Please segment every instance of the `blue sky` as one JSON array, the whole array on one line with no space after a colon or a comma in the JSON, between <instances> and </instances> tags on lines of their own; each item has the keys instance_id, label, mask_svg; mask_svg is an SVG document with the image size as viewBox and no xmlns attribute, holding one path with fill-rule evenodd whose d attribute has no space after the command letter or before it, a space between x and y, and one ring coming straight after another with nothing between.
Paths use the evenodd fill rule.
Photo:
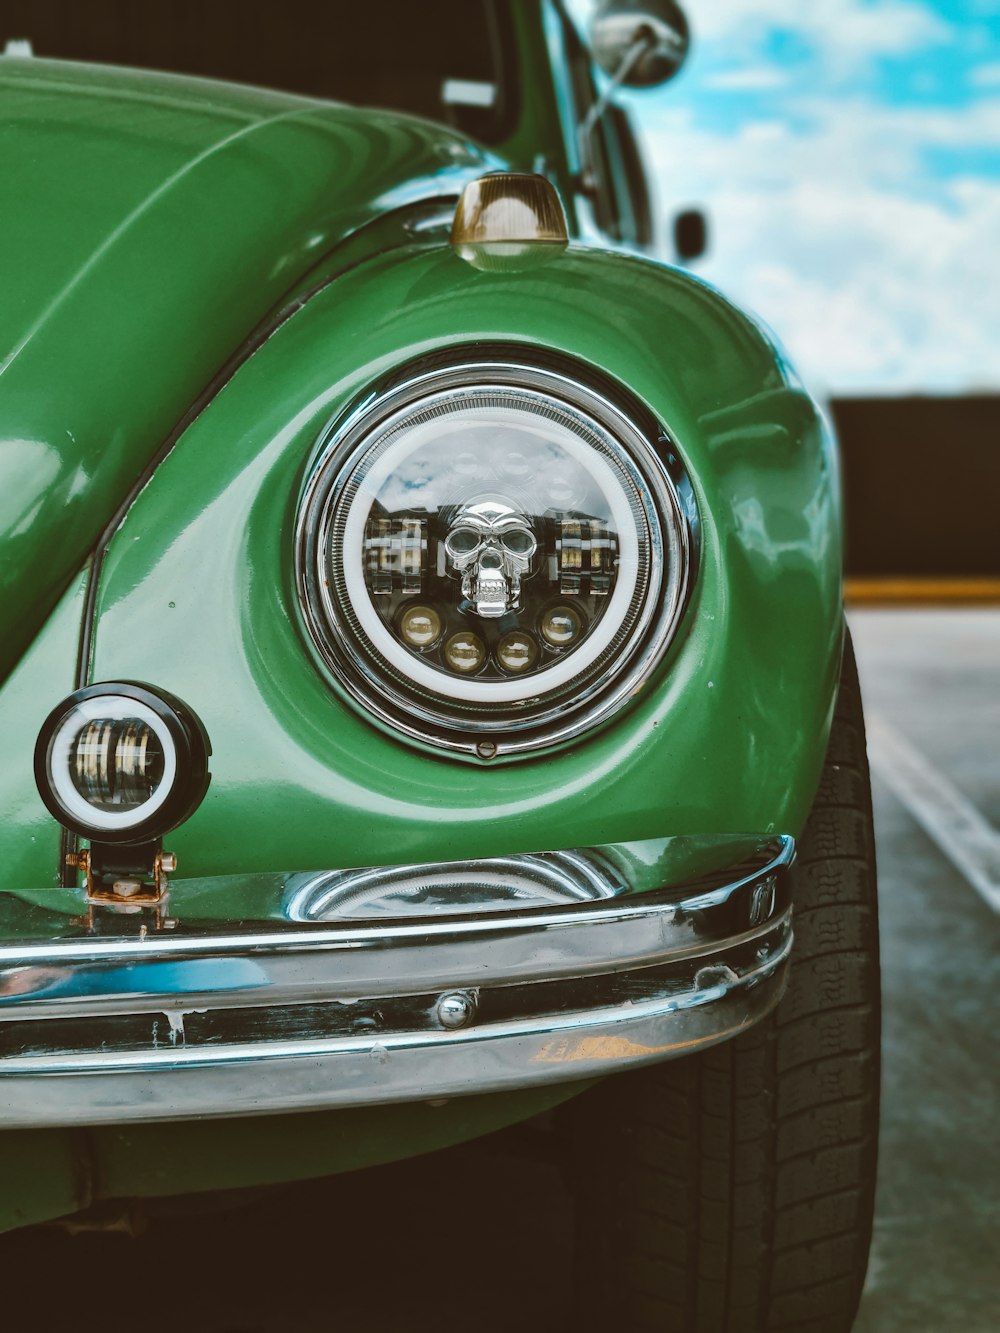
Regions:
<instances>
[{"instance_id":1,"label":"blue sky","mask_svg":"<svg viewBox=\"0 0 1000 1333\"><path fill-rule=\"evenodd\" d=\"M810 384L830 392L957 392L1000 388L1000 0L686 0L694 40L687 66L661 90L630 94L663 216L693 203L706 206L711 219L714 246L696 270L774 326Z\"/></svg>"}]
</instances>

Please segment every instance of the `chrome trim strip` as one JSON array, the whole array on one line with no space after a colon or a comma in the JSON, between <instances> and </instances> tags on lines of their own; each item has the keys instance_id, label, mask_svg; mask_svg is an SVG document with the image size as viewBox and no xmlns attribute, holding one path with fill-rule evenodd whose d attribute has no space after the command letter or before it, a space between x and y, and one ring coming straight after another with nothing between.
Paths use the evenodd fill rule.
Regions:
<instances>
[{"instance_id":1,"label":"chrome trim strip","mask_svg":"<svg viewBox=\"0 0 1000 1333\"><path fill-rule=\"evenodd\" d=\"M205 931L182 924L176 932L10 944L0 947L0 1024L18 1018L103 1011L152 1012L194 1004L236 1005L418 993L440 988L527 983L627 969L705 954L743 942L788 905L785 875L794 855L794 840L782 836L767 864L720 886L691 895L676 888L591 903L439 919L394 920L375 924L354 921L220 932L211 922ZM774 890L768 911L761 912L761 892ZM202 979L207 961L214 962L209 985ZM35 987L22 970L38 970Z\"/></svg>"},{"instance_id":2,"label":"chrome trim strip","mask_svg":"<svg viewBox=\"0 0 1000 1333\"><path fill-rule=\"evenodd\" d=\"M628 889L606 866L597 863L590 849L537 854L518 854L473 860L332 871L295 876L285 885L288 896L286 911L290 920L311 922L372 915L377 919L428 915L427 889L438 889L432 908L443 915L492 910L507 913L513 910L583 901L608 900ZM502 884L508 893L504 897L477 880Z\"/></svg>"},{"instance_id":3,"label":"chrome trim strip","mask_svg":"<svg viewBox=\"0 0 1000 1333\"><path fill-rule=\"evenodd\" d=\"M252 926L223 933L215 923L181 923L175 931L33 940L0 947L0 1128L240 1115L430 1099L583 1079L693 1050L725 1039L762 1017L781 997L791 943L790 879L794 842L784 837L759 845L750 862L682 886L597 901L433 919Z\"/></svg>"},{"instance_id":4,"label":"chrome trim strip","mask_svg":"<svg viewBox=\"0 0 1000 1333\"><path fill-rule=\"evenodd\" d=\"M455 1032L418 1032L304 1041L129 1052L15 1058L3 1062L1 1125L6 1128L245 1115L402 1102L491 1092L581 1080L691 1052L732 1037L761 1019L779 1001L785 985L792 932L786 929L781 947L760 968L730 983L720 981L680 994L658 995L610 1008L515 1021Z\"/></svg>"}]
</instances>

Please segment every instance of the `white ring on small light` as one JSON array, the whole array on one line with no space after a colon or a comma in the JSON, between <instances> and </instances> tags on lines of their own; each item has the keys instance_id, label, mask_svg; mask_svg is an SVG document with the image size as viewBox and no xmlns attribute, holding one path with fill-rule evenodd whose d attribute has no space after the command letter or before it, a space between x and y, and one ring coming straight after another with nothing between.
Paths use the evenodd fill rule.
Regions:
<instances>
[{"instance_id":1,"label":"white ring on small light","mask_svg":"<svg viewBox=\"0 0 1000 1333\"><path fill-rule=\"evenodd\" d=\"M639 544L635 517L620 476L598 451L561 422L544 419L544 432L539 418L526 407L513 405L505 407L459 407L453 411L455 429L477 415L494 417L499 411L515 417L523 430L525 417L530 428L550 440L557 431L557 443L587 470L611 506L619 542L619 566L614 589L601 616L579 648L529 676L509 681L466 680L431 667L405 649L392 635L374 608L364 577L364 536L372 504L380 489L399 464L424 444L426 434L440 436L443 422L439 416L399 430L406 442L388 444L363 478L348 508L341 559L348 600L371 644L401 674L436 695L443 695L474 703L510 703L547 694L579 676L605 651L626 618L635 591L639 564ZM386 422L360 461L381 444L414 409L411 404ZM588 420L587 425L611 450L612 439ZM490 385L471 385L470 396L490 392ZM420 404L421 410L434 404L431 397ZM456 395L452 392L442 396L453 402Z\"/></svg>"},{"instance_id":2,"label":"white ring on small light","mask_svg":"<svg viewBox=\"0 0 1000 1333\"><path fill-rule=\"evenodd\" d=\"M81 824L99 830L122 830L144 823L164 805L173 789L177 773L177 756L175 744L163 720L145 704L122 695L110 694L91 698L74 704L55 732L48 748L47 772L52 789L68 813ZM115 721L134 718L149 726L161 743L164 760L164 771L160 783L147 801L119 814L99 810L88 802L77 790L70 775L70 760L73 747L84 727L90 722L110 718ZM124 705L126 711L115 717L112 710L119 705Z\"/></svg>"}]
</instances>

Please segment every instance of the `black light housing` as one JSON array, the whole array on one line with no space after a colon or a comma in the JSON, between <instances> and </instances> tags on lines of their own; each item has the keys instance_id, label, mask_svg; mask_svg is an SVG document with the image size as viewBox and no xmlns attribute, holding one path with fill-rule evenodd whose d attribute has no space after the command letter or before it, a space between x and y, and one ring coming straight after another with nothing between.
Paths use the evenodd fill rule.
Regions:
<instances>
[{"instance_id":1,"label":"black light housing","mask_svg":"<svg viewBox=\"0 0 1000 1333\"><path fill-rule=\"evenodd\" d=\"M205 728L193 710L172 695L137 682L115 681L95 684L74 692L51 711L39 733L34 756L35 780L42 800L56 821L78 836L105 844L135 845L159 838L189 817L200 804L209 786L208 758L212 751Z\"/></svg>"}]
</instances>

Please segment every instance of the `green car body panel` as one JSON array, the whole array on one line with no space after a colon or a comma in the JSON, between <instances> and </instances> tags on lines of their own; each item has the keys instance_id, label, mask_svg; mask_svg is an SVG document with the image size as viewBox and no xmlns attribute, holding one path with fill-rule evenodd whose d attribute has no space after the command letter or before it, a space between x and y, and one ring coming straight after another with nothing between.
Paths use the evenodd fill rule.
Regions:
<instances>
[{"instance_id":1,"label":"green car body panel","mask_svg":"<svg viewBox=\"0 0 1000 1333\"><path fill-rule=\"evenodd\" d=\"M833 491L821 427L806 395L783 381L770 345L718 295L689 278L636 260L573 249L520 273L481 272L443 246L422 251L404 249L356 267L314 298L244 365L162 463L110 544L101 575L91 678L153 679L194 706L214 739L213 785L201 809L172 836L186 873L195 876L498 855L562 846L710 832L799 831L811 798L832 698L839 550L818 550L832 519ZM440 758L380 730L325 682L296 620L293 561L295 517L303 481L324 430L380 376L424 353L496 343L559 351L626 383L667 424L695 484L704 545L697 590L672 652L631 708L614 723L545 757L493 763Z\"/></svg>"},{"instance_id":2,"label":"green car body panel","mask_svg":"<svg viewBox=\"0 0 1000 1333\"><path fill-rule=\"evenodd\" d=\"M0 495L4 496L0 718L6 757L0 775L0 889L72 914L82 892L60 887L60 832L35 791L31 756L40 722L78 682L78 656L91 578L95 612L86 678L145 680L189 702L213 739L212 784L202 807L169 838L184 878L209 879L205 915L239 918L242 903L231 876L454 859L691 834L800 833L818 778L836 690L842 629L838 486L832 441L819 414L768 337L712 289L687 275L628 255L554 245L523 265L478 269L452 251L441 232L413 244L401 223L489 168L494 159L452 133L415 120L189 80L12 61L0 72L0 95L13 110L0 133L0 156L19 203L0 217L0 284L13 295L0 309ZM379 726L325 677L298 617L293 534L303 484L328 429L383 377L433 353L461 359L500 344L528 362L541 351L585 368L642 403L662 424L693 485L700 539L697 575L677 638L635 699L610 722L560 748L493 764L438 755ZM533 1114L573 1093L567 1085L537 1092L263 1119L0 1133L0 1230L74 1211L102 1197L176 1193L317 1175L425 1151ZM512 162L556 131L552 82L508 146ZM165 441L172 441L94 564L95 544ZM535 11L519 32L525 55L546 68ZM293 295L291 312L242 358L239 346Z\"/></svg>"},{"instance_id":3,"label":"green car body panel","mask_svg":"<svg viewBox=\"0 0 1000 1333\"><path fill-rule=\"evenodd\" d=\"M455 194L488 160L479 149L428 123L271 93L175 78L45 62L7 60L0 69L0 170L8 203L0 213L0 366L2 370L0 491L7 499L0 536L7 552L0 575L3 624L0 675L9 672L151 454L247 333L344 236L414 199Z\"/></svg>"}]
</instances>

